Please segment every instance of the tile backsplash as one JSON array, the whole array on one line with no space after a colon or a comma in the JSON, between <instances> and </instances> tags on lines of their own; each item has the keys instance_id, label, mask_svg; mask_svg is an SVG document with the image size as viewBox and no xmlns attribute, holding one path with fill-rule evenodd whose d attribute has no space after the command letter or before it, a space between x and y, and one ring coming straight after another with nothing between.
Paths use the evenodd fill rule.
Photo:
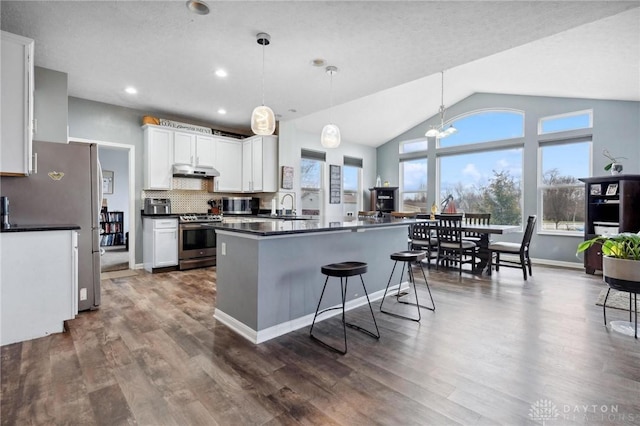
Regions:
<instances>
[{"instance_id":1,"label":"tile backsplash","mask_svg":"<svg viewBox=\"0 0 640 426\"><path fill-rule=\"evenodd\" d=\"M229 195L234 196L249 196L261 198L260 206L264 209L270 208L271 199L277 194L272 193L250 194L235 194L213 193L208 191L208 181L205 179L173 178L173 189L168 191L154 190L143 190L140 198L166 198L171 200L171 212L175 214L188 213L206 213L210 207L207 202L209 199L219 199L223 196Z\"/></svg>"}]
</instances>

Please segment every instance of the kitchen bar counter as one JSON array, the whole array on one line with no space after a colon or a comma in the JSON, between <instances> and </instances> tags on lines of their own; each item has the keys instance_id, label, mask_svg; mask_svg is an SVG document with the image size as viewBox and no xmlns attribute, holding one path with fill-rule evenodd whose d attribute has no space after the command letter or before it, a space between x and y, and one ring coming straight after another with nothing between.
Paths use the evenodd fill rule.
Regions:
<instances>
[{"instance_id":1,"label":"kitchen bar counter","mask_svg":"<svg viewBox=\"0 0 640 426\"><path fill-rule=\"evenodd\" d=\"M217 265L217 289L215 319L254 343L260 343L311 324L325 278L321 273L321 265L347 261L359 261L368 263L368 273L363 276L371 300L382 298L393 263L389 257L391 253L407 249L408 226L415 221L411 219L350 220L325 218L317 220L292 220L266 219L261 222L219 223L209 224L216 229ZM367 303L357 277L353 277L348 287L346 308L351 309ZM329 305L340 304L340 282L330 282L325 299Z\"/></svg>"},{"instance_id":2,"label":"kitchen bar counter","mask_svg":"<svg viewBox=\"0 0 640 426\"><path fill-rule=\"evenodd\" d=\"M11 225L11 228L5 229L0 229L0 232L4 233L7 232L32 232L49 231L72 230L81 230L80 226L76 225L68 224L50 225L44 224L38 224L36 225Z\"/></svg>"},{"instance_id":3,"label":"kitchen bar counter","mask_svg":"<svg viewBox=\"0 0 640 426\"><path fill-rule=\"evenodd\" d=\"M358 219L323 217L316 219L297 219L289 220L279 217L263 218L252 216L246 222L241 221L210 223L207 225L213 227L218 231L224 231L240 233L263 237L290 234L297 234L323 232L345 231L355 231L369 229L388 227L407 227L416 220L411 219L400 219L388 218L366 219L367 220Z\"/></svg>"}]
</instances>

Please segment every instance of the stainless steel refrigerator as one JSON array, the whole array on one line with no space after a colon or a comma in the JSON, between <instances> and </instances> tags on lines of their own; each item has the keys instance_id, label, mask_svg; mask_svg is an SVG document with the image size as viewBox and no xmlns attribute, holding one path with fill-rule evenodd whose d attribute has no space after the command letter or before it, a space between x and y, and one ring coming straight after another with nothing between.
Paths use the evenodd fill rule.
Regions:
<instances>
[{"instance_id":1,"label":"stainless steel refrigerator","mask_svg":"<svg viewBox=\"0 0 640 426\"><path fill-rule=\"evenodd\" d=\"M78 292L78 306L80 311L98 308L100 304L100 274L99 219L101 200L101 172L98 160L98 148L96 144L80 143L61 144L57 143L33 142L33 151L37 157L37 171L27 177L2 177L0 190L3 196L8 196L10 201L10 223L21 225L50 224L75 224L80 226L78 238Z\"/></svg>"}]
</instances>

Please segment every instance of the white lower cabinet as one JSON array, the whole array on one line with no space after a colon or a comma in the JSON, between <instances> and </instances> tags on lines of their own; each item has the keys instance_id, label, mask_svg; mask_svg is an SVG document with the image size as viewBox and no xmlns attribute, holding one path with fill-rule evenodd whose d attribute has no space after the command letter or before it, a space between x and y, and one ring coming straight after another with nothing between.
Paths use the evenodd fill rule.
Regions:
<instances>
[{"instance_id":1,"label":"white lower cabinet","mask_svg":"<svg viewBox=\"0 0 640 426\"><path fill-rule=\"evenodd\" d=\"M58 333L64 331L64 321L75 318L78 311L78 277L77 232L70 230L54 230L50 231L20 232L0 232L0 317L1 325L0 344L4 345L42 337L54 333Z\"/></svg>"},{"instance_id":2,"label":"white lower cabinet","mask_svg":"<svg viewBox=\"0 0 640 426\"><path fill-rule=\"evenodd\" d=\"M179 242L178 229L178 219L170 218L160 219L144 217L143 220L143 260L145 270L152 272L154 268L158 268L169 267L178 265L178 246Z\"/></svg>"}]
</instances>

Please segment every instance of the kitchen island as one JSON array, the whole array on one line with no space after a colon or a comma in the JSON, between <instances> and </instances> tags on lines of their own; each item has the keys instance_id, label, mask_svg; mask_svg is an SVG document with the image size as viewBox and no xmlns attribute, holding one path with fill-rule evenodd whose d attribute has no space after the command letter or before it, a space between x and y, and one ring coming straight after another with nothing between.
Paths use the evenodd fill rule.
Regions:
<instances>
[{"instance_id":1,"label":"kitchen island","mask_svg":"<svg viewBox=\"0 0 640 426\"><path fill-rule=\"evenodd\" d=\"M398 220L389 218L364 220L325 217L317 220L268 220L256 222L224 223L211 224L217 231L217 285L215 318L254 343L260 343L311 324L325 278L319 269L325 264L347 261L359 261L368 263L368 273L363 276L370 298L374 300L382 297L393 263L389 257L390 253L407 249L408 226L415 221L411 219ZM351 281L348 291L346 308L351 309L366 303L361 284ZM329 305L338 305L340 301L340 282L333 277L324 299L331 298Z\"/></svg>"}]
</instances>

